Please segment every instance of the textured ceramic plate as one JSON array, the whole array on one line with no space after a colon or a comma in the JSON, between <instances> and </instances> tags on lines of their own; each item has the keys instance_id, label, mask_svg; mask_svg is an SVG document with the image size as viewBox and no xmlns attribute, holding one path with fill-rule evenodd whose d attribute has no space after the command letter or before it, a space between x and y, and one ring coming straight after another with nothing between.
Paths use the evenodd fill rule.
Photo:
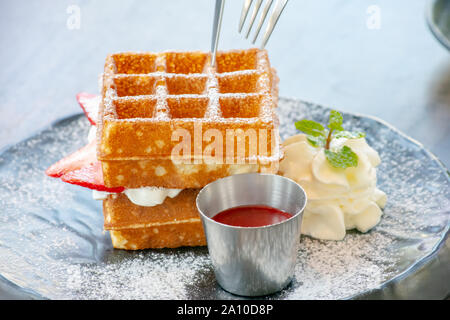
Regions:
<instances>
[{"instance_id":1,"label":"textured ceramic plate","mask_svg":"<svg viewBox=\"0 0 450 320\"><path fill-rule=\"evenodd\" d=\"M93 200L90 191L45 176L44 171L50 164L85 144L89 126L88 122L81 114L61 121L27 140L4 150L0 156L0 275L35 297L59 299L239 299L223 290L216 283L206 248L188 248L131 252L115 250L111 247L109 235L103 232L102 223L101 203ZM444 244L449 229L450 185L448 173L438 160L420 145L386 124L368 117L344 114L345 127L366 132L368 141L380 154L382 161L378 171L379 187L388 194L388 202L381 223L369 233L349 232L344 241L321 241L302 236L294 280L288 288L267 298L272 299L336 299L354 297L421 297L444 298L449 291L449 280L448 249ZM303 118L326 122L329 109L297 100L281 99L279 105L282 138L295 134L294 121ZM421 283L429 286L435 282L439 284L425 290ZM443 254L439 260L434 258L438 254Z\"/></svg>"},{"instance_id":2,"label":"textured ceramic plate","mask_svg":"<svg viewBox=\"0 0 450 320\"><path fill-rule=\"evenodd\" d=\"M450 51L450 0L430 0L427 15L428 24L432 32L439 41Z\"/></svg>"}]
</instances>

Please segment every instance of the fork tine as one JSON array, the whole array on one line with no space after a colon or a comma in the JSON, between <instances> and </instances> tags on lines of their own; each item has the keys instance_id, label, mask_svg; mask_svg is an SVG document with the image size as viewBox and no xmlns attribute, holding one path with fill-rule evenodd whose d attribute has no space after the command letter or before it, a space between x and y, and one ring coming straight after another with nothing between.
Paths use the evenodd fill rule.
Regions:
<instances>
[{"instance_id":1,"label":"fork tine","mask_svg":"<svg viewBox=\"0 0 450 320\"><path fill-rule=\"evenodd\" d=\"M262 26L266 18L268 12L273 2L273 0L268 0L268 1L265 6L261 15L260 18L252 43L253 44L255 43L260 32Z\"/></svg>"},{"instance_id":2,"label":"fork tine","mask_svg":"<svg viewBox=\"0 0 450 320\"><path fill-rule=\"evenodd\" d=\"M246 36L246 40L247 39L250 33L256 17L261 6L262 2L262 0L257 0L257 2L255 4L252 14L248 29Z\"/></svg>"},{"instance_id":3,"label":"fork tine","mask_svg":"<svg viewBox=\"0 0 450 320\"><path fill-rule=\"evenodd\" d=\"M263 40L260 48L264 48L268 41L274 29L274 28L278 21L280 16L288 1L289 0L278 0L278 1L273 11L266 29Z\"/></svg>"},{"instance_id":4,"label":"fork tine","mask_svg":"<svg viewBox=\"0 0 450 320\"><path fill-rule=\"evenodd\" d=\"M244 5L242 9L239 25L239 33L241 32L245 21L248 14L249 9L253 1L254 0L245 0Z\"/></svg>"}]
</instances>

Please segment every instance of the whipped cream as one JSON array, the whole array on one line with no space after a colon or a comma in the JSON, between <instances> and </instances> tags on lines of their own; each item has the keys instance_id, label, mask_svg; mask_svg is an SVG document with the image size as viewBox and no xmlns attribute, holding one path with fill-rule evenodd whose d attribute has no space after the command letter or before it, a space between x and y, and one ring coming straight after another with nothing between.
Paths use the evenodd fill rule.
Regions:
<instances>
[{"instance_id":1,"label":"whipped cream","mask_svg":"<svg viewBox=\"0 0 450 320\"><path fill-rule=\"evenodd\" d=\"M173 198L177 196L183 189L175 189L159 187L140 187L142 188L129 189L125 189L123 192L128 198L131 202L137 205L142 206L154 206L159 205L163 203L167 197ZM105 200L109 194L116 194L102 191L92 190L93 200Z\"/></svg>"},{"instance_id":2,"label":"whipped cream","mask_svg":"<svg viewBox=\"0 0 450 320\"><path fill-rule=\"evenodd\" d=\"M92 125L89 130L88 137L87 136L88 143L90 143L96 139L97 131L97 127L93 125Z\"/></svg>"},{"instance_id":3,"label":"whipped cream","mask_svg":"<svg viewBox=\"0 0 450 320\"><path fill-rule=\"evenodd\" d=\"M94 200L105 200L109 194L114 194L112 193L106 192L104 191L92 190L92 196Z\"/></svg>"},{"instance_id":4,"label":"whipped cream","mask_svg":"<svg viewBox=\"0 0 450 320\"><path fill-rule=\"evenodd\" d=\"M143 188L131 189L127 189L123 192L126 194L130 201L137 205L142 206L154 206L162 204L167 197L173 198L177 196L183 189L174 189L158 187L141 187Z\"/></svg>"},{"instance_id":5,"label":"whipped cream","mask_svg":"<svg viewBox=\"0 0 450 320\"><path fill-rule=\"evenodd\" d=\"M292 179L303 187L308 197L308 201L302 221L302 233L319 239L330 240L342 240L346 234L346 230L355 228L362 232L366 232L375 226L380 220L382 212L387 200L386 194L376 187L376 168L381 162L378 152L369 146L364 138L354 139L339 138L331 140L330 151L337 151L345 145L351 148L358 155L358 166L344 169L332 167L326 158L323 148L316 148L311 145L303 133L289 138L283 144L285 157L280 164L280 174Z\"/></svg>"}]
</instances>

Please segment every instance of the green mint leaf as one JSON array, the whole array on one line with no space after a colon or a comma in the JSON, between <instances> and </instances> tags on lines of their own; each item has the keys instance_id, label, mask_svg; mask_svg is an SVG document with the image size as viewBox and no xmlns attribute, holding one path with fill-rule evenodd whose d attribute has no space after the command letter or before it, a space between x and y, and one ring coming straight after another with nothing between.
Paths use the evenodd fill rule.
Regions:
<instances>
[{"instance_id":1,"label":"green mint leaf","mask_svg":"<svg viewBox=\"0 0 450 320\"><path fill-rule=\"evenodd\" d=\"M343 121L343 117L342 116L339 112L335 110L331 110L330 113L328 125L328 128L331 130L340 131L344 130L342 126Z\"/></svg>"},{"instance_id":2,"label":"green mint leaf","mask_svg":"<svg viewBox=\"0 0 450 320\"><path fill-rule=\"evenodd\" d=\"M362 138L366 136L365 133L361 132L360 132L340 131L338 132L337 132L332 136L335 138L340 138L355 139Z\"/></svg>"},{"instance_id":3,"label":"green mint leaf","mask_svg":"<svg viewBox=\"0 0 450 320\"><path fill-rule=\"evenodd\" d=\"M349 156L349 154L339 152L335 153L329 151L329 147L330 143L333 138L340 138L355 139L365 137L365 134L361 132L355 132L345 131L342 126L343 122L343 117L337 110L331 110L329 116L328 129L319 123L314 121L305 119L295 122L295 125L298 130L303 132L307 135L307 139L310 144L315 147L322 147L328 150L328 154L327 158L329 161L334 163L336 167L341 167L354 166L350 161L344 160L345 164L340 164L338 163L342 157ZM357 157L355 153L353 158L356 158L356 166L357 164Z\"/></svg>"},{"instance_id":4,"label":"green mint leaf","mask_svg":"<svg viewBox=\"0 0 450 320\"><path fill-rule=\"evenodd\" d=\"M307 120L305 119L296 122L295 125L297 129L298 130L303 132L308 135L315 137L321 136L325 136L325 129L321 124L311 120Z\"/></svg>"},{"instance_id":5,"label":"green mint leaf","mask_svg":"<svg viewBox=\"0 0 450 320\"><path fill-rule=\"evenodd\" d=\"M318 136L316 137L309 135L307 137L308 142L313 146L316 147L324 147L326 143L326 138L323 136Z\"/></svg>"},{"instance_id":6,"label":"green mint leaf","mask_svg":"<svg viewBox=\"0 0 450 320\"><path fill-rule=\"evenodd\" d=\"M350 167L356 167L358 164L358 156L352 151L350 147L346 146L344 146L337 152L333 152L329 150L325 149L324 151L327 159L328 161L333 167L338 168L342 168L344 169Z\"/></svg>"}]
</instances>

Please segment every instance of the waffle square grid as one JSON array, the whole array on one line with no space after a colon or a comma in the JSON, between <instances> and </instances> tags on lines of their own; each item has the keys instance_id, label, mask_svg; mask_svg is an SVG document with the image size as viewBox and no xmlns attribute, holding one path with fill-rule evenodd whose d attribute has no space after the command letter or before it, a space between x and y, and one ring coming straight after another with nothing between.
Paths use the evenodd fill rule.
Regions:
<instances>
[{"instance_id":1,"label":"waffle square grid","mask_svg":"<svg viewBox=\"0 0 450 320\"><path fill-rule=\"evenodd\" d=\"M212 67L210 54L201 52L123 53L112 54L107 57L104 70L98 139L98 159L106 160L168 159L177 141L172 141L171 137L174 130L186 129L194 140L195 133L194 124L201 124L203 132L209 129L219 130L225 136L228 129L256 130L267 129L266 157L277 156L279 147L278 128L278 119L274 109L277 103L278 93L277 85L278 81L275 70L271 69L266 50L250 49L218 52L216 68ZM258 148L262 147L258 140Z\"/></svg>"}]
</instances>

